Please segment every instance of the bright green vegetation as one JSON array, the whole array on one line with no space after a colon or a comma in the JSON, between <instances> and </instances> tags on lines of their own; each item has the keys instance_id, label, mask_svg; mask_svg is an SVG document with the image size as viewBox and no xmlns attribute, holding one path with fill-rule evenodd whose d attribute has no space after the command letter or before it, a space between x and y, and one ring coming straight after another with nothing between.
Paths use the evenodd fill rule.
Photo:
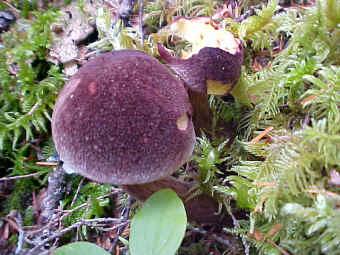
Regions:
<instances>
[{"instance_id":1,"label":"bright green vegetation","mask_svg":"<svg viewBox=\"0 0 340 255\"><path fill-rule=\"evenodd\" d=\"M169 189L163 189L151 195L145 202L140 210L136 213L131 222L130 227L129 250L132 255L146 254L171 255L175 254L184 237L187 223L187 217L183 202L173 190ZM146 235L146 229L148 233Z\"/></svg>"},{"instance_id":2,"label":"bright green vegetation","mask_svg":"<svg viewBox=\"0 0 340 255\"><path fill-rule=\"evenodd\" d=\"M219 151L218 145L207 147L209 140L202 143L199 165L205 171L211 160L211 151L216 156L223 155L229 167L219 170L233 172L222 181L218 176L213 163L210 169L210 187L226 200L231 195L240 207L249 209L249 220L243 220L234 232L245 237L263 254L280 254L280 250L272 245L272 241L291 254L339 254L340 232L338 226L340 219L339 204L340 200L339 187L328 184L330 171L340 172L340 115L339 111L340 103L340 1L318 1L315 6L302 11L291 10L273 15L277 1L270 1L267 7L260 11L256 17L251 17L239 24L233 23L231 29L237 32L246 45L247 56L245 60L242 79L232 93L235 98L233 118L239 122L236 123L239 135L231 148L226 149L225 156ZM252 53L265 48L272 52L271 46L277 37L288 38L288 46L278 54L272 55L270 67L255 72L251 69ZM273 127L267 138L255 143L249 141L268 127ZM232 186L220 185L229 182Z\"/></svg>"},{"instance_id":3,"label":"bright green vegetation","mask_svg":"<svg viewBox=\"0 0 340 255\"><path fill-rule=\"evenodd\" d=\"M47 11L32 11L33 19L20 19L10 31L1 34L0 55L0 79L1 83L0 106L0 159L2 176L11 176L22 175L37 172L41 173L40 177L18 180L14 182L13 192L6 200L5 212L7 212L14 208L22 209L22 199L28 199L22 194L30 195L32 191L39 188L44 183L48 168L35 165L37 152L34 148L40 147L43 156L50 155L53 149L49 133L49 128L51 116L51 110L58 92L64 82L60 67L51 63L46 59L51 42L50 25L58 16L56 10L52 9Z\"/></svg>"}]
</instances>

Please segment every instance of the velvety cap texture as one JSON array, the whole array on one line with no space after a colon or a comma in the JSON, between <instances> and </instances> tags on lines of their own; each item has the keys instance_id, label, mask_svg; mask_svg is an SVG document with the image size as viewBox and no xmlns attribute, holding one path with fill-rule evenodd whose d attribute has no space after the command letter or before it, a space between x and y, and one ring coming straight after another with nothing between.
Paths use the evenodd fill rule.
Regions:
<instances>
[{"instance_id":1,"label":"velvety cap texture","mask_svg":"<svg viewBox=\"0 0 340 255\"><path fill-rule=\"evenodd\" d=\"M54 109L52 120L52 135L57 150L66 170L71 170L98 182L118 184L132 184L150 182L169 175L180 167L191 156L195 140L195 136L191 118L191 106L185 89L182 82L178 79L163 65L154 58L140 51L130 50L121 50L102 54L87 62L65 85L58 97Z\"/></svg>"},{"instance_id":2,"label":"velvety cap texture","mask_svg":"<svg viewBox=\"0 0 340 255\"><path fill-rule=\"evenodd\" d=\"M168 65L185 83L191 90L198 92L202 92L206 90L206 81L211 80L218 81L224 84L234 83L239 79L241 72L241 67L243 60L243 49L241 44L236 52L232 54L222 49L213 47L204 47L196 54L187 59L183 59L173 56L160 44L158 44L158 50L161 57Z\"/></svg>"}]
</instances>

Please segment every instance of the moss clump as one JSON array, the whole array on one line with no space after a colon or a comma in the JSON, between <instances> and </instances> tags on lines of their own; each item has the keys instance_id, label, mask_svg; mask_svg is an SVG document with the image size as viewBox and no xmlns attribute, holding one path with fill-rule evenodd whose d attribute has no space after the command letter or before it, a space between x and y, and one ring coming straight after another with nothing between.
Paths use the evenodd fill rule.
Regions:
<instances>
[{"instance_id":1,"label":"moss clump","mask_svg":"<svg viewBox=\"0 0 340 255\"><path fill-rule=\"evenodd\" d=\"M51 110L58 92L63 82L63 78L60 67L47 60L49 47L51 43L50 25L58 16L58 12L54 9L46 11L33 11L31 19L19 19L8 32L2 33L0 53L0 79L1 83L0 106L0 154L3 170L1 175L22 175L38 171L45 173L48 168L35 166L37 153L33 148L37 145L44 147L46 136L49 132L49 121L51 117ZM36 176L35 179L22 179L15 182L14 190L7 200L6 211L21 207L22 192L27 191L29 195L32 190L39 187L45 180Z\"/></svg>"}]
</instances>

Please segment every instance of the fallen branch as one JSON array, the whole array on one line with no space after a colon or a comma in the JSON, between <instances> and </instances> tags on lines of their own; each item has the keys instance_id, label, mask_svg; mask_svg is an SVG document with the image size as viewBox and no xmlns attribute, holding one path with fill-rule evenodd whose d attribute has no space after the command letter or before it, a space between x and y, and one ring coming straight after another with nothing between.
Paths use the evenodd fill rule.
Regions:
<instances>
[{"instance_id":1,"label":"fallen branch","mask_svg":"<svg viewBox=\"0 0 340 255\"><path fill-rule=\"evenodd\" d=\"M203 229L198 227L194 227L189 225L187 229L201 234L207 236L211 237L216 241L225 246L232 247L234 244L231 240L225 239L221 237L216 234L213 234Z\"/></svg>"},{"instance_id":2,"label":"fallen branch","mask_svg":"<svg viewBox=\"0 0 340 255\"><path fill-rule=\"evenodd\" d=\"M118 223L120 224L116 225L114 229L121 228L119 227L125 226L130 223L130 221L125 219L111 218L99 218L95 219L82 219L75 223L69 226L56 232L41 242L27 253L27 255L31 255L35 254L35 252L48 243L52 241L57 238L59 238L66 233L70 231L83 225L85 225L91 227L97 227L96 223L105 223L103 222L110 223Z\"/></svg>"},{"instance_id":3,"label":"fallen branch","mask_svg":"<svg viewBox=\"0 0 340 255\"><path fill-rule=\"evenodd\" d=\"M30 174L17 176L7 177L0 178L0 182L5 181L17 180L18 179L28 178L41 175L42 174L44 173L37 172L36 173L32 173Z\"/></svg>"},{"instance_id":4,"label":"fallen branch","mask_svg":"<svg viewBox=\"0 0 340 255\"><path fill-rule=\"evenodd\" d=\"M37 222L41 225L45 225L50 219L54 218L54 210L57 206L61 198L62 193L62 189L65 178L65 173L62 167L63 166L58 166L51 172L50 173L48 179L48 187L47 194L44 200L43 201L43 209Z\"/></svg>"},{"instance_id":5,"label":"fallen branch","mask_svg":"<svg viewBox=\"0 0 340 255\"><path fill-rule=\"evenodd\" d=\"M80 209L89 205L88 201L76 207L71 210L65 210L57 212L60 213L64 213L61 217L53 219L44 226L41 228L35 230L31 230L31 231L27 233L27 236L32 236L48 228L52 225L62 220L68 215ZM115 190L101 196L96 197L95 199L98 200L111 196L117 193L123 191L120 189L116 189L112 188ZM25 226L25 228L31 228L31 226Z\"/></svg>"}]
</instances>

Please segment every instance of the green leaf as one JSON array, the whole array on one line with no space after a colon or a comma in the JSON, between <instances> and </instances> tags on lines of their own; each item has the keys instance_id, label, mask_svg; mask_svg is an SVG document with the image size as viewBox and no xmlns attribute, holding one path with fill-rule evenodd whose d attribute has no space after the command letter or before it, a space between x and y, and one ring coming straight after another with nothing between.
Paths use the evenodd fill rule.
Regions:
<instances>
[{"instance_id":1,"label":"green leaf","mask_svg":"<svg viewBox=\"0 0 340 255\"><path fill-rule=\"evenodd\" d=\"M76 242L66 245L63 246L55 250L54 255L85 255L83 254L90 255L110 255L110 253L109 253L103 249L92 243L86 242L80 241L82 242Z\"/></svg>"},{"instance_id":2,"label":"green leaf","mask_svg":"<svg viewBox=\"0 0 340 255\"><path fill-rule=\"evenodd\" d=\"M173 190L165 189L155 193L146 201L141 209L133 218L131 223L130 240L130 251L132 255L173 255L179 247L185 233L187 219L184 206L181 200Z\"/></svg>"}]
</instances>

